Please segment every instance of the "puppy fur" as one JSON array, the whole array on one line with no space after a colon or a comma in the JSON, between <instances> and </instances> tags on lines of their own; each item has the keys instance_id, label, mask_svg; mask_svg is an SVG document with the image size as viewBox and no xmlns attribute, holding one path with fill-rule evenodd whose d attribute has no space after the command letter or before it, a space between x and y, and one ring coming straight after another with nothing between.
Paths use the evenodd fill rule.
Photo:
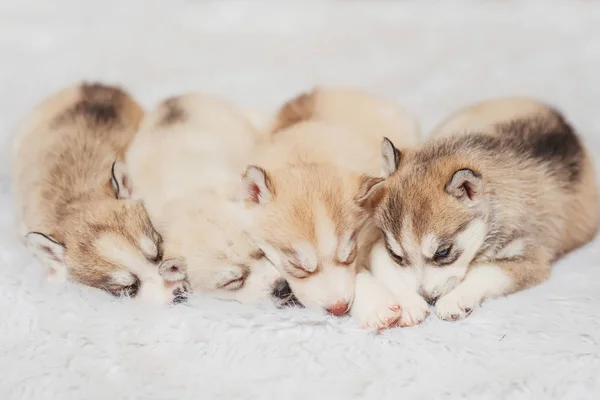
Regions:
<instances>
[{"instance_id":1,"label":"puppy fur","mask_svg":"<svg viewBox=\"0 0 600 400\"><path fill-rule=\"evenodd\" d=\"M163 304L183 300L185 289L185 266L178 260L162 260L161 238L154 228L141 202L128 200L130 181L120 159L135 133L143 114L142 108L126 93L119 88L96 84L83 84L57 92L38 105L22 123L22 127L15 138L13 152L13 179L21 232L27 245L34 254L47 268L51 278L59 279L67 277L75 281L105 290L116 296L125 295L143 301Z\"/></svg>"},{"instance_id":2,"label":"puppy fur","mask_svg":"<svg viewBox=\"0 0 600 400\"><path fill-rule=\"evenodd\" d=\"M389 325L400 317L400 308L395 299L367 270L370 246L377 241L378 233L370 224L370 218L383 177L380 148L380 143L385 134L409 148L419 142L418 124L399 105L351 88L317 87L311 92L299 96L285 104L276 117L271 138L258 147L254 165L248 167L243 177L242 195L252 220L251 229L254 238L271 261L284 275L298 299L306 306L340 315L350 310L361 325L379 328Z\"/></svg>"},{"instance_id":3,"label":"puppy fur","mask_svg":"<svg viewBox=\"0 0 600 400\"><path fill-rule=\"evenodd\" d=\"M183 257L187 262L189 279L193 289L211 296L248 303L270 299L279 306L295 301L283 277L264 256L264 254L245 231L245 215L234 198L240 175L254 148L258 133L240 109L227 101L200 94L192 93L165 100L147 115L126 156L126 162L134 183L134 196L143 198L152 219L165 237L165 253L170 256Z\"/></svg>"},{"instance_id":4,"label":"puppy fur","mask_svg":"<svg viewBox=\"0 0 600 400\"><path fill-rule=\"evenodd\" d=\"M589 242L597 232L599 223L598 191L592 161L583 144L571 126L558 111L545 104L526 98L502 98L485 101L457 112L434 129L436 137L417 151L401 152L397 171L386 180L385 193L376 213L376 222L384 233L388 251L398 264L397 269L404 278L396 283L419 293L435 304L438 317L448 320L456 320L468 316L483 300L505 295L537 285L549 277L552 263L564 254Z\"/></svg>"}]
</instances>

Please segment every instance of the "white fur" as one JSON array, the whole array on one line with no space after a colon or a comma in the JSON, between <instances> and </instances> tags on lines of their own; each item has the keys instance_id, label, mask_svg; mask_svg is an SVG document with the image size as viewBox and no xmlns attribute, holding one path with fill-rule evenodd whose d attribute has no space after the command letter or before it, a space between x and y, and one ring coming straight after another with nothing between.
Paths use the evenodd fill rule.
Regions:
<instances>
[{"instance_id":1,"label":"white fur","mask_svg":"<svg viewBox=\"0 0 600 400\"><path fill-rule=\"evenodd\" d=\"M471 312L487 297L494 297L505 293L513 284L512 278L498 266L493 264L474 265L463 281L454 289L439 299L436 303L436 311L438 316L443 319L456 319L463 318Z\"/></svg>"},{"instance_id":2,"label":"white fur","mask_svg":"<svg viewBox=\"0 0 600 400\"><path fill-rule=\"evenodd\" d=\"M389 290L366 269L362 269L357 273L356 280L356 288L354 300L350 313L351 315L361 327L372 330L377 330L385 328L397 322L401 315L400 305Z\"/></svg>"},{"instance_id":3,"label":"white fur","mask_svg":"<svg viewBox=\"0 0 600 400\"><path fill-rule=\"evenodd\" d=\"M405 256L404 255L404 252L402 248L395 238L391 233L387 232L385 232L387 243L393 253L401 257Z\"/></svg>"},{"instance_id":4,"label":"white fur","mask_svg":"<svg viewBox=\"0 0 600 400\"><path fill-rule=\"evenodd\" d=\"M337 244L336 254L336 258L340 261L345 262L349 258L351 253L356 250L356 241L351 239L352 233L346 233L341 235Z\"/></svg>"},{"instance_id":5,"label":"white fur","mask_svg":"<svg viewBox=\"0 0 600 400\"><path fill-rule=\"evenodd\" d=\"M301 268L310 273L315 272L317 268L318 264L318 256L313 246L309 243L305 242L301 242L293 245L297 257Z\"/></svg>"},{"instance_id":6,"label":"white fur","mask_svg":"<svg viewBox=\"0 0 600 400\"><path fill-rule=\"evenodd\" d=\"M141 236L139 240L139 243L140 247L145 254L146 255L152 258L156 257L158 252L158 249L154 241L150 238L146 236Z\"/></svg>"},{"instance_id":7,"label":"white fur","mask_svg":"<svg viewBox=\"0 0 600 400\"><path fill-rule=\"evenodd\" d=\"M112 261L117 265L124 265L130 271L136 275L140 281L140 288L134 300L138 302L157 304L168 304L172 303L174 296L173 291L178 288L183 289L183 282L179 282L174 284L167 284L163 278L159 275L157 266L146 260L143 256L135 254L130 245L120 238L114 235L106 234L96 240L95 246L99 254Z\"/></svg>"},{"instance_id":8,"label":"white fur","mask_svg":"<svg viewBox=\"0 0 600 400\"><path fill-rule=\"evenodd\" d=\"M487 229L486 224L480 220L473 220L464 231L457 235L456 241L456 247L463 250L462 254L453 264L441 267L437 266L427 266L424 268L423 279L421 288L423 292L433 298L443 295L459 284L464 277L471 261L477 253L484 241Z\"/></svg>"},{"instance_id":9,"label":"white fur","mask_svg":"<svg viewBox=\"0 0 600 400\"><path fill-rule=\"evenodd\" d=\"M219 298L251 302L269 299L275 282L282 277L275 268L264 265L266 261L250 259L249 255L258 248L245 232L249 218L246 213L241 213L236 197L241 173L249 159L259 135L241 109L222 99L197 93L178 97L177 106L183 110L185 115L181 121L171 125L160 124L166 110L163 104L148 114L126 155L126 161L135 189L135 195L141 197L164 239L165 256L185 258L192 289ZM258 201L262 203L269 201L270 197L264 174L259 169L251 167L245 173L246 190L253 184L259 187ZM238 271L241 264L248 266L250 272L239 288L221 288L222 284L231 279L231 271Z\"/></svg>"},{"instance_id":10,"label":"white fur","mask_svg":"<svg viewBox=\"0 0 600 400\"><path fill-rule=\"evenodd\" d=\"M422 322L429 313L429 306L418 292L420 286L422 270L418 268L400 267L390 258L382 242L378 242L371 251L369 263L373 276L385 286L393 295L396 301L401 307L401 317L399 322L401 326L411 326Z\"/></svg>"},{"instance_id":11,"label":"white fur","mask_svg":"<svg viewBox=\"0 0 600 400\"><path fill-rule=\"evenodd\" d=\"M424 236L422 241L421 248L422 253L424 257L430 258L435 254L437 249L438 249L439 244L438 240L435 235L430 233Z\"/></svg>"},{"instance_id":12,"label":"white fur","mask_svg":"<svg viewBox=\"0 0 600 400\"><path fill-rule=\"evenodd\" d=\"M124 270L120 269L111 273L111 278L112 282L118 285L127 286L133 284L135 281L134 277L131 273L131 272Z\"/></svg>"},{"instance_id":13,"label":"white fur","mask_svg":"<svg viewBox=\"0 0 600 400\"><path fill-rule=\"evenodd\" d=\"M30 233L25 236L25 242L28 248L40 262L48 268L48 278L57 281L61 281L67 278L67 270L64 257L65 255L65 250L64 246L41 234L35 233Z\"/></svg>"}]
</instances>

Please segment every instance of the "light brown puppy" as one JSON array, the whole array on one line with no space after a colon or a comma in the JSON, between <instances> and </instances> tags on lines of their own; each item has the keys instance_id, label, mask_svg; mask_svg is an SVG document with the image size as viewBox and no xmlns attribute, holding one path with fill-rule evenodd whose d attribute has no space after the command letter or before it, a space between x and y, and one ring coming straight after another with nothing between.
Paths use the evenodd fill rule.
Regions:
<instances>
[{"instance_id":1,"label":"light brown puppy","mask_svg":"<svg viewBox=\"0 0 600 400\"><path fill-rule=\"evenodd\" d=\"M270 300L277 305L286 305L294 300L285 281L245 231L244 215L234 197L241 172L253 152L258 133L239 107L224 99L200 93L189 93L164 100L153 110L147 114L126 154L126 163L134 184L133 195L141 197L152 219L165 239L165 254L185 258L188 269L188 278L193 290L219 298L247 303Z\"/></svg>"},{"instance_id":2,"label":"light brown puppy","mask_svg":"<svg viewBox=\"0 0 600 400\"><path fill-rule=\"evenodd\" d=\"M250 231L255 241L288 281L294 293L305 306L341 315L349 311L361 325L373 328L383 328L398 320L402 314L399 300L370 274L367 264L371 246L378 240L378 233L369 222L375 200L372 195L383 182L380 147L381 139L387 134L403 146L411 147L419 142L418 123L395 103L352 88L318 87L311 92L299 96L285 104L276 119L272 136L258 147L255 161L256 165L250 166L243 175L242 195L251 221Z\"/></svg>"},{"instance_id":3,"label":"light brown puppy","mask_svg":"<svg viewBox=\"0 0 600 400\"><path fill-rule=\"evenodd\" d=\"M456 320L469 315L483 300L505 295L539 284L549 277L552 263L562 255L590 241L597 232L599 223L599 206L597 185L591 158L574 130L558 111L534 100L522 98L503 98L486 101L457 112L433 131L438 137L427 143L418 151L398 152L387 142L383 147L392 170L398 168L386 181L383 200L379 204L375 220L384 233L389 254L396 260L403 285L435 302L438 316L443 319Z\"/></svg>"},{"instance_id":4,"label":"light brown puppy","mask_svg":"<svg viewBox=\"0 0 600 400\"><path fill-rule=\"evenodd\" d=\"M138 201L128 200L131 183L120 159L136 131L143 114L142 108L126 93L119 88L96 84L83 84L57 92L37 106L25 120L15 139L13 151L13 179L21 232L29 249L46 266L51 278L69 278L78 282L105 290L116 296L124 295L148 302L167 303L183 300L185 288L185 266L178 260L162 260L162 239L155 230L142 203Z\"/></svg>"}]
</instances>

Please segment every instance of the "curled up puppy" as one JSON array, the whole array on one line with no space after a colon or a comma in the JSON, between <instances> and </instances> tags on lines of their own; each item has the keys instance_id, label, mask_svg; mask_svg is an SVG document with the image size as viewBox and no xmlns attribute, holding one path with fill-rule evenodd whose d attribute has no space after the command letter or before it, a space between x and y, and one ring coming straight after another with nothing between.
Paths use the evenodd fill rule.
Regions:
<instances>
[{"instance_id":1,"label":"curled up puppy","mask_svg":"<svg viewBox=\"0 0 600 400\"><path fill-rule=\"evenodd\" d=\"M134 184L134 196L142 198L153 220L164 237L165 254L174 257L182 257L186 260L190 284L194 291L217 298L248 303L269 300L277 306L293 305L297 302L287 283L244 229L247 224L235 198L240 173L249 159L259 135L240 108L224 100L198 93L191 93L164 100L146 116L126 155L126 162Z\"/></svg>"},{"instance_id":2,"label":"curled up puppy","mask_svg":"<svg viewBox=\"0 0 600 400\"><path fill-rule=\"evenodd\" d=\"M386 182L384 196L376 211L376 222L384 234L388 252L396 262L397 279L395 285L419 294L435 305L438 316L446 320L456 320L466 317L484 300L510 294L539 284L550 277L552 263L565 254L589 242L597 232L599 223L598 189L590 155L571 126L557 110L536 101L524 98L501 98L482 102L454 114L434 130L434 138L417 151L407 152L398 151L388 140L382 147L391 173Z\"/></svg>"},{"instance_id":3,"label":"curled up puppy","mask_svg":"<svg viewBox=\"0 0 600 400\"><path fill-rule=\"evenodd\" d=\"M68 279L104 290L116 296L127 296L143 302L166 304L184 301L186 296L185 265L178 259L163 260L161 236L154 228L142 202L128 199L131 182L120 159L136 131L143 114L142 108L126 93L119 88L97 84L84 84L57 92L38 105L24 121L22 127L15 137L13 151L13 178L20 232L29 249L47 268L50 279Z\"/></svg>"},{"instance_id":4,"label":"curled up puppy","mask_svg":"<svg viewBox=\"0 0 600 400\"><path fill-rule=\"evenodd\" d=\"M243 176L240 197L246 207L244 211L251 222L248 228L256 242L287 280L298 299L307 307L339 315L349 312L361 326L380 330L400 320L402 313L400 300L371 274L367 266L371 247L380 237L370 218L384 179L374 175L381 174L380 142L387 134L403 146L411 147L419 142L418 124L402 107L390 101L380 99L356 89L337 87L317 87L311 92L296 97L283 106L274 122L271 135L258 146L253 165L248 166Z\"/></svg>"}]
</instances>

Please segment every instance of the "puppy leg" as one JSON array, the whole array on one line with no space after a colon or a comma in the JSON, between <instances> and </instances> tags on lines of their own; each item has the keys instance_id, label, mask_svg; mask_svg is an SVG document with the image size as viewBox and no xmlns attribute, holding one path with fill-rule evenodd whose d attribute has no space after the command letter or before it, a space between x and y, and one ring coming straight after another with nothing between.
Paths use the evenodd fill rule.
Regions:
<instances>
[{"instance_id":1,"label":"puppy leg","mask_svg":"<svg viewBox=\"0 0 600 400\"><path fill-rule=\"evenodd\" d=\"M386 250L384 243L381 241L374 245L370 257L370 263L371 271L374 277L390 290L401 307L401 317L398 324L403 327L416 325L420 323L426 318L429 313L429 305L418 293L420 280L417 271L409 267L400 267L391 259Z\"/></svg>"},{"instance_id":2,"label":"puppy leg","mask_svg":"<svg viewBox=\"0 0 600 400\"><path fill-rule=\"evenodd\" d=\"M354 300L349 314L356 320L361 327L370 329L379 330L386 328L396 323L401 316L401 308L391 292L371 274L368 270L361 268L358 272L356 278L356 284Z\"/></svg>"},{"instance_id":3,"label":"puppy leg","mask_svg":"<svg viewBox=\"0 0 600 400\"><path fill-rule=\"evenodd\" d=\"M503 296L537 285L550 277L551 267L548 257L544 256L543 248L536 248L523 258L516 260L500 260L496 262L473 265L462 282L454 289L439 299L436 303L436 313L442 320L457 320L467 316L486 299Z\"/></svg>"}]
</instances>

